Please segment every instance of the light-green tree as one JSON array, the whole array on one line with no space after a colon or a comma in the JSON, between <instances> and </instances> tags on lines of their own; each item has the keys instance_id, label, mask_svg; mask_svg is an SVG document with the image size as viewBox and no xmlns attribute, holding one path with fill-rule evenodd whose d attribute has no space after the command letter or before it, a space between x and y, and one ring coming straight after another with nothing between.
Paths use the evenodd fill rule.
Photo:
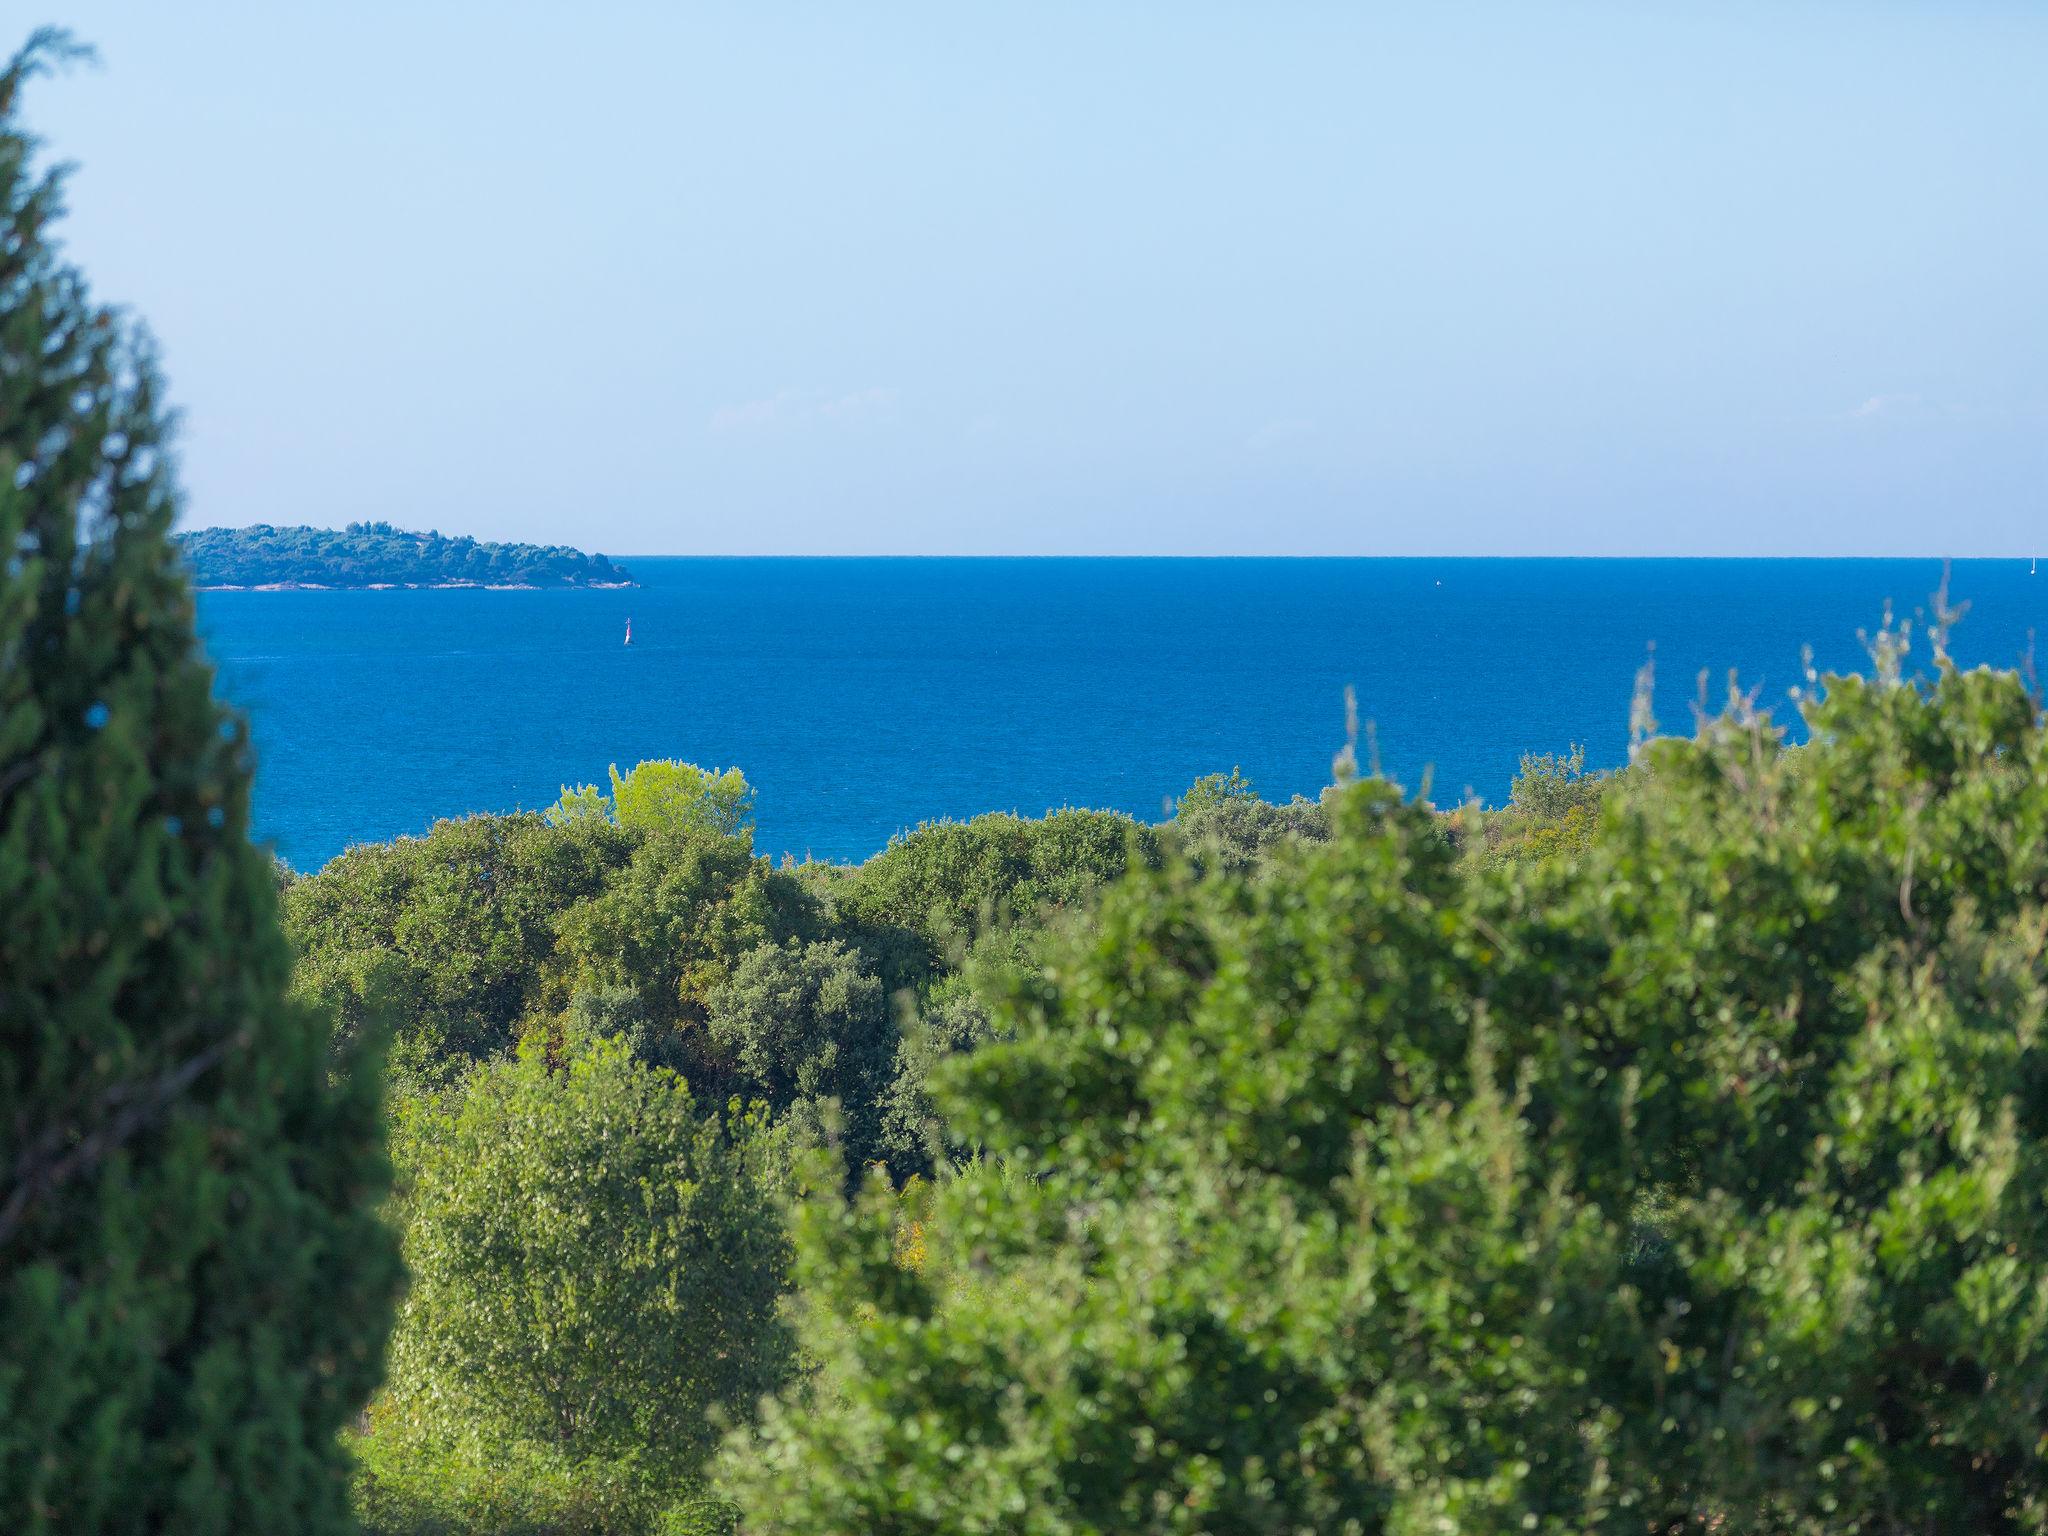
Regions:
<instances>
[{"instance_id":1,"label":"light-green tree","mask_svg":"<svg viewBox=\"0 0 2048 1536\"><path fill-rule=\"evenodd\" d=\"M571 1038L479 1069L447 1102L409 1105L398 1135L405 1256L413 1277L393 1345L390 1387L372 1410L365 1503L387 1509L438 1477L475 1480L478 1468L523 1460L551 1472L639 1488L641 1501L664 1502L690 1489L724 1417L746 1419L758 1397L788 1377L792 1343L778 1311L789 1277L788 1242L779 1205L784 1159L780 1138L746 1113L720 1120L699 1111L681 1078L636 1060L618 1040Z\"/></svg>"},{"instance_id":2,"label":"light-green tree","mask_svg":"<svg viewBox=\"0 0 2048 1536\"><path fill-rule=\"evenodd\" d=\"M707 831L730 837L752 829L756 794L739 769L707 770L680 760L645 760L623 775L614 764L609 771L611 795L592 785L565 786L558 801L544 813L556 825L608 816L622 827L647 832Z\"/></svg>"},{"instance_id":3,"label":"light-green tree","mask_svg":"<svg viewBox=\"0 0 2048 1536\"><path fill-rule=\"evenodd\" d=\"M248 841L250 755L242 723L215 702L171 528L178 506L160 380L146 336L90 295L51 241L62 180L39 170L17 115L23 83L71 50L61 34L43 33L0 71L0 1250L0 1527L18 1533L339 1533L353 1529L339 1432L376 1386L399 1268L376 1208L386 1182L376 1062L335 1046L326 1017L285 999L288 967L270 858Z\"/></svg>"},{"instance_id":4,"label":"light-green tree","mask_svg":"<svg viewBox=\"0 0 2048 1536\"><path fill-rule=\"evenodd\" d=\"M1214 772L1198 777L1177 801L1174 807L1176 814L1201 812L1234 802L1258 799L1252 781L1244 775L1239 767L1234 766L1228 773Z\"/></svg>"},{"instance_id":5,"label":"light-green tree","mask_svg":"<svg viewBox=\"0 0 2048 1536\"><path fill-rule=\"evenodd\" d=\"M1611 796L1624 793L1637 774L1633 768L1611 773L1588 773L1583 746L1575 744L1565 753L1524 753L1520 759L1507 806L1494 811L1470 803L1454 812L1449 823L1450 833L1474 865L1534 864L1554 860L1570 860L1583 854L1593 839L1604 803Z\"/></svg>"}]
</instances>

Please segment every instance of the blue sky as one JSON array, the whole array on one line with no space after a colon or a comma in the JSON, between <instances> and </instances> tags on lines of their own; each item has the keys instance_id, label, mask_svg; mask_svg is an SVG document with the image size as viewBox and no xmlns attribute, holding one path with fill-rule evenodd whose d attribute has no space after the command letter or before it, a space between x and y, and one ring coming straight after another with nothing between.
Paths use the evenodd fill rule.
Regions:
<instances>
[{"instance_id":1,"label":"blue sky","mask_svg":"<svg viewBox=\"0 0 2048 1536\"><path fill-rule=\"evenodd\" d=\"M150 318L183 408L191 523L391 521L628 553L2034 554L2048 523L2048 7L2016 3L1064 4L257 4L45 3L42 14L98 45L103 67L40 83L27 108L54 153L78 162L68 239L100 291Z\"/></svg>"}]
</instances>

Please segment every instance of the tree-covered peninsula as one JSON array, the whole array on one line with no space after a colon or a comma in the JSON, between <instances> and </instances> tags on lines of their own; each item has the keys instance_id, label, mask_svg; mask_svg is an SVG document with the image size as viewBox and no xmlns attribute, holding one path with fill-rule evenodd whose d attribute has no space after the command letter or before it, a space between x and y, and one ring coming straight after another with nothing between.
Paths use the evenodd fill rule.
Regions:
<instances>
[{"instance_id":1,"label":"tree-covered peninsula","mask_svg":"<svg viewBox=\"0 0 2048 1536\"><path fill-rule=\"evenodd\" d=\"M208 528L180 534L177 541L196 585L202 588L372 588L395 587L614 588L635 585L628 570L600 554L586 554L570 547L490 542L403 530L385 522L356 522L341 530L257 525L244 528Z\"/></svg>"}]
</instances>

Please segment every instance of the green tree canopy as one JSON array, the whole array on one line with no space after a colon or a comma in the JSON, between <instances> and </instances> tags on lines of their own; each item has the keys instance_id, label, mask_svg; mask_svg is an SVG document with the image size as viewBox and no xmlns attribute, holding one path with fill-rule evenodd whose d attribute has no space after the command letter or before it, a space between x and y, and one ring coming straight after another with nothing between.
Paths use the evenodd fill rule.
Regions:
<instances>
[{"instance_id":1,"label":"green tree canopy","mask_svg":"<svg viewBox=\"0 0 2048 1536\"><path fill-rule=\"evenodd\" d=\"M564 786L560 799L545 813L550 821L561 823L609 815L620 826L643 832L675 832L704 831L728 837L752 830L756 794L739 769L708 770L680 760L662 759L643 761L623 775L614 764L609 771L611 790L609 797L593 785Z\"/></svg>"},{"instance_id":2,"label":"green tree canopy","mask_svg":"<svg viewBox=\"0 0 2048 1536\"><path fill-rule=\"evenodd\" d=\"M288 966L270 860L248 840L249 750L242 723L218 705L194 635L192 600L169 534L177 508L161 385L146 337L97 303L51 243L61 178L39 170L16 114L24 81L67 51L60 34L43 33L0 72L0 914L0 1523L13 1532L341 1532L352 1528L338 1431L375 1387L398 1268L375 1210L386 1179L374 1062L334 1052L326 1018L285 999Z\"/></svg>"},{"instance_id":3,"label":"green tree canopy","mask_svg":"<svg viewBox=\"0 0 2048 1536\"><path fill-rule=\"evenodd\" d=\"M879 1143L881 1104L894 1062L897 1035L880 981L842 941L763 943L744 955L709 999L706 1028L724 1060L730 1062L738 1091L796 1111L807 1125L823 1131L821 1113L827 1100L838 1101L848 1159L857 1167L875 1155Z\"/></svg>"},{"instance_id":4,"label":"green tree canopy","mask_svg":"<svg viewBox=\"0 0 2048 1536\"><path fill-rule=\"evenodd\" d=\"M175 541L195 580L201 586L311 585L340 587L427 586L616 587L634 585L629 572L601 555L588 555L568 547L489 542L398 529L386 522L351 522L345 530L260 524L239 528L210 528L181 533Z\"/></svg>"},{"instance_id":5,"label":"green tree canopy","mask_svg":"<svg viewBox=\"0 0 2048 1536\"><path fill-rule=\"evenodd\" d=\"M2048 735L2018 678L1946 667L1924 687L1902 682L1885 647L1875 679L1831 679L1799 752L1744 710L1647 750L1574 859L1464 866L1436 818L1369 783L1336 800L1330 842L1289 844L1259 878L1150 874L1110 890L1097 921L1001 998L1002 1038L937 1073L953 1126L990 1155L906 1214L878 1187L851 1209L814 1205L802 1239L817 1387L777 1409L726 1461L753 1532L1737 1531L1775 1536L2048 1531L2048 970Z\"/></svg>"},{"instance_id":6,"label":"green tree canopy","mask_svg":"<svg viewBox=\"0 0 2048 1536\"><path fill-rule=\"evenodd\" d=\"M413 1276L393 1348L391 1386L374 1413L372 1435L426 1449L467 1435L485 1458L533 1450L566 1464L613 1463L660 1487L687 1485L717 1437L719 1413L743 1418L791 1369L790 1341L777 1312L788 1281L788 1245L778 1204L783 1156L776 1139L745 1114L721 1122L698 1112L685 1084L671 1072L636 1061L619 1041L572 1038L554 1053L536 1046L478 1070L448 1102L411 1105L399 1133L405 1255Z\"/></svg>"},{"instance_id":7,"label":"green tree canopy","mask_svg":"<svg viewBox=\"0 0 2048 1536\"><path fill-rule=\"evenodd\" d=\"M811 921L810 907L799 887L754 854L750 840L691 828L642 836L628 864L601 894L559 915L557 965L571 990L595 987L631 988L641 996L647 1016L678 1054L670 1059L695 1074L713 1068L693 1027L701 1022L709 996L740 958L760 943L801 934Z\"/></svg>"},{"instance_id":8,"label":"green tree canopy","mask_svg":"<svg viewBox=\"0 0 2048 1536\"><path fill-rule=\"evenodd\" d=\"M286 926L301 957L294 981L299 994L337 1011L345 1022L380 1008L397 1023L399 1063L428 1075L509 1049L525 1021L559 1008L570 990L557 955L562 915L608 890L632 860L637 839L600 820L555 829L531 814L475 817L438 822L425 837L351 848L316 876L292 881L284 895Z\"/></svg>"},{"instance_id":9,"label":"green tree canopy","mask_svg":"<svg viewBox=\"0 0 2048 1536\"><path fill-rule=\"evenodd\" d=\"M1119 813L1066 808L1034 820L1007 813L990 813L964 822L934 821L893 839L885 850L824 886L835 920L866 950L880 957L885 985L892 988L929 982L962 947L992 929L1043 924L1052 914L1084 910L1104 883L1120 878L1131 864L1157 859L1157 840L1151 831Z\"/></svg>"}]
</instances>

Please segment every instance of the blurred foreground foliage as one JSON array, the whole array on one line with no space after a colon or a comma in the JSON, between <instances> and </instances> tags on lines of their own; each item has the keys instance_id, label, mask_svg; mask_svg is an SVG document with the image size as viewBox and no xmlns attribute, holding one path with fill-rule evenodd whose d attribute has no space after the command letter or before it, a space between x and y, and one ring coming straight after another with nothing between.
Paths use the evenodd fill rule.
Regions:
<instances>
[{"instance_id":1,"label":"blurred foreground foliage","mask_svg":"<svg viewBox=\"0 0 2048 1536\"><path fill-rule=\"evenodd\" d=\"M0 1528L10 1533L340 1533L354 1528L340 1431L375 1386L399 1271L377 1204L387 1182L374 1038L334 1049L329 1016L285 996L292 960L279 928L272 860L249 841L251 754L242 720L217 702L171 528L180 508L169 413L150 340L132 319L95 301L55 240L64 176L41 168L16 111L26 81L81 51L52 30L0 67Z\"/></svg>"},{"instance_id":2,"label":"blurred foreground foliage","mask_svg":"<svg viewBox=\"0 0 2048 1536\"><path fill-rule=\"evenodd\" d=\"M2048 774L2037 704L2015 676L1941 668L1925 687L1900 679L1894 645L1872 679L1834 678L1808 713L1813 743L1790 752L1769 722L1738 708L1686 740L1651 741L1568 856L1479 857L1437 817L1373 782L1337 794L1328 841L1287 843L1253 876L1168 867L1111 888L1090 928L1066 935L993 1001L997 1041L937 1072L936 1105L982 1155L902 1198L877 1179L850 1203L822 1190L799 1216L804 1339L819 1365L727 1447L720 1476L754 1532L1701 1531L1796 1533L2048 1531L2048 1061L2042 1042L2048 883ZM1550 762L1520 815L1563 825L1581 813L1577 773Z\"/></svg>"}]
</instances>

